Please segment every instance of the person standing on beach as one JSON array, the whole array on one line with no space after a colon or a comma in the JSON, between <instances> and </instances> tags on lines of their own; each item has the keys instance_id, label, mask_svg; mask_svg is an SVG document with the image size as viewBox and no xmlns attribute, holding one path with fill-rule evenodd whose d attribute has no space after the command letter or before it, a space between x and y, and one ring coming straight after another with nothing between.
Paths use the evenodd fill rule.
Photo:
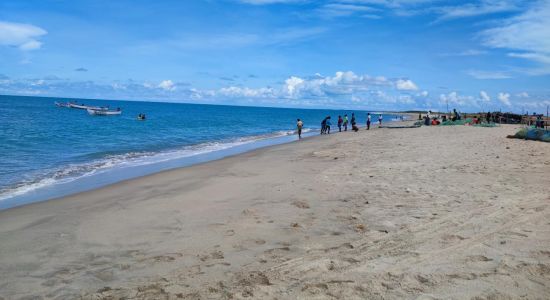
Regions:
<instances>
[{"instance_id":1,"label":"person standing on beach","mask_svg":"<svg viewBox=\"0 0 550 300\"><path fill-rule=\"evenodd\" d=\"M343 131L342 130L342 126L343 120L341 116L339 114L338 119L337 125L339 129L339 132Z\"/></svg>"},{"instance_id":2,"label":"person standing on beach","mask_svg":"<svg viewBox=\"0 0 550 300\"><path fill-rule=\"evenodd\" d=\"M321 134L325 134L327 129L327 121L329 117L328 115L327 117L325 117L321 123Z\"/></svg>"},{"instance_id":3,"label":"person standing on beach","mask_svg":"<svg viewBox=\"0 0 550 300\"><path fill-rule=\"evenodd\" d=\"M330 122L331 117L329 115L326 120L325 131L326 134L330 134L331 124L331 120Z\"/></svg>"},{"instance_id":4,"label":"person standing on beach","mask_svg":"<svg viewBox=\"0 0 550 300\"><path fill-rule=\"evenodd\" d=\"M382 124L382 120L383 118L381 113L378 118L379 126L383 125Z\"/></svg>"},{"instance_id":5,"label":"person standing on beach","mask_svg":"<svg viewBox=\"0 0 550 300\"><path fill-rule=\"evenodd\" d=\"M371 115L369 112L367 115L367 120L366 124L367 126L366 130L370 130L371 120Z\"/></svg>"},{"instance_id":6,"label":"person standing on beach","mask_svg":"<svg viewBox=\"0 0 550 300\"><path fill-rule=\"evenodd\" d=\"M347 131L348 123L348 117L346 113L344 116L343 123L344 127L344 131Z\"/></svg>"},{"instance_id":7,"label":"person standing on beach","mask_svg":"<svg viewBox=\"0 0 550 300\"><path fill-rule=\"evenodd\" d=\"M299 138L300 139L301 139L301 135L303 126L303 122L299 119L297 119L297 130Z\"/></svg>"}]
</instances>

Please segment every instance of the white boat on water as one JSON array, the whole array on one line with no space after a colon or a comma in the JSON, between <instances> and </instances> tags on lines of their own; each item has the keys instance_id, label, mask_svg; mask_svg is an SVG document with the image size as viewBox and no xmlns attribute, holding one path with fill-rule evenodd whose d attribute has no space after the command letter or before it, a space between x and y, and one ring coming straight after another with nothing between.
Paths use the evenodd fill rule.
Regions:
<instances>
[{"instance_id":1,"label":"white boat on water","mask_svg":"<svg viewBox=\"0 0 550 300\"><path fill-rule=\"evenodd\" d=\"M109 110L107 109L109 108L105 107L89 106L76 104L77 103L70 103L70 101L67 105L69 106L67 107L78 109L83 109L102 110L102 111Z\"/></svg>"},{"instance_id":2,"label":"white boat on water","mask_svg":"<svg viewBox=\"0 0 550 300\"><path fill-rule=\"evenodd\" d=\"M87 112L91 115L105 116L114 115L121 115L122 111L120 110L111 111L107 110L99 109L87 109Z\"/></svg>"},{"instance_id":3,"label":"white boat on water","mask_svg":"<svg viewBox=\"0 0 550 300\"><path fill-rule=\"evenodd\" d=\"M57 107L68 107L66 108L70 107L69 104L70 103L66 103L54 102Z\"/></svg>"}]
</instances>

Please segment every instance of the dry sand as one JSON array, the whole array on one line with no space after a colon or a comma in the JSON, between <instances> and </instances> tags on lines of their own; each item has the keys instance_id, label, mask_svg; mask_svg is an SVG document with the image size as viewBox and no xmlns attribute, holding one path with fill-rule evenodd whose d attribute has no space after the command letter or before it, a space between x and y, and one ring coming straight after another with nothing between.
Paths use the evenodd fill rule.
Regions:
<instances>
[{"instance_id":1,"label":"dry sand","mask_svg":"<svg viewBox=\"0 0 550 300\"><path fill-rule=\"evenodd\" d=\"M107 299L247 298L278 299L376 299L380 298L459 299L550 299L550 144L504 138L517 127L481 128L456 126L407 129L382 129L324 136L267 148L204 164L148 176L65 198L29 205L0 212L0 298Z\"/></svg>"}]
</instances>

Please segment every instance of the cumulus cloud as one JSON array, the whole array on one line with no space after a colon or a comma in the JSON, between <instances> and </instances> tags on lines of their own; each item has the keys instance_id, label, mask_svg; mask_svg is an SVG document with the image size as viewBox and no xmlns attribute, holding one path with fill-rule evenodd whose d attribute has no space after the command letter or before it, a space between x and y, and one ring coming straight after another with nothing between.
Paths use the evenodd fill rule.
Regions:
<instances>
[{"instance_id":1,"label":"cumulus cloud","mask_svg":"<svg viewBox=\"0 0 550 300\"><path fill-rule=\"evenodd\" d=\"M88 70L88 69L81 67L78 68L73 71L80 72L87 72Z\"/></svg>"},{"instance_id":2,"label":"cumulus cloud","mask_svg":"<svg viewBox=\"0 0 550 300\"><path fill-rule=\"evenodd\" d=\"M299 77L291 76L291 77L285 80L285 84L287 94L292 97L297 94L304 84L305 81Z\"/></svg>"},{"instance_id":3,"label":"cumulus cloud","mask_svg":"<svg viewBox=\"0 0 550 300\"><path fill-rule=\"evenodd\" d=\"M445 110L448 104L450 109L456 108L462 111L478 111L483 108L488 109L502 103L507 110L521 111L522 107L532 111L545 109L549 99L547 93L530 95L525 92L511 94L502 92L495 96L496 103L492 102L489 94L485 90L473 95L464 94L454 91L434 96L423 90L413 91L397 89L397 82L404 79L389 79L385 77L374 77L366 75L358 75L352 72L338 72L331 76L291 76L277 86L251 87L233 85L210 89L200 89L191 87L188 83L166 80L159 82L116 81L107 84L90 81L74 81L53 76L25 79L14 79L0 75L0 94L58 96L61 91L65 97L87 97L142 100L146 99L183 102L280 106L295 107L338 108L381 110L404 109L435 109Z\"/></svg>"},{"instance_id":4,"label":"cumulus cloud","mask_svg":"<svg viewBox=\"0 0 550 300\"><path fill-rule=\"evenodd\" d=\"M312 78L302 78L295 76L289 77L285 82L284 90L286 91L286 96L291 97L317 97L337 95L349 95L364 92L378 88L394 89L400 91L410 91L419 89L415 83L408 79L388 79L382 76L375 77L367 75L358 75L350 71L339 71L333 76L324 76L317 75Z\"/></svg>"},{"instance_id":5,"label":"cumulus cloud","mask_svg":"<svg viewBox=\"0 0 550 300\"><path fill-rule=\"evenodd\" d=\"M455 91L454 91L447 94L441 94L439 103L443 106L443 105L460 106L462 107L467 106L478 107L478 105L475 100L474 97L470 96L461 95L459 94Z\"/></svg>"},{"instance_id":6,"label":"cumulus cloud","mask_svg":"<svg viewBox=\"0 0 550 300\"><path fill-rule=\"evenodd\" d=\"M400 79L396 81L396 88L399 90L418 90L418 88L412 81L407 79L407 80Z\"/></svg>"},{"instance_id":7,"label":"cumulus cloud","mask_svg":"<svg viewBox=\"0 0 550 300\"><path fill-rule=\"evenodd\" d=\"M498 94L498 100L503 104L509 107L512 106L510 99L510 94L508 93L502 93L502 92Z\"/></svg>"},{"instance_id":8,"label":"cumulus cloud","mask_svg":"<svg viewBox=\"0 0 550 300\"><path fill-rule=\"evenodd\" d=\"M5 22L0 22L0 45L7 46L16 47L21 50L26 51L35 50L41 48L42 44L38 39L48 33L43 29L33 25L28 24Z\"/></svg>"},{"instance_id":9,"label":"cumulus cloud","mask_svg":"<svg viewBox=\"0 0 550 300\"><path fill-rule=\"evenodd\" d=\"M172 80L164 80L158 84L158 87L166 91L172 91L176 89Z\"/></svg>"},{"instance_id":10,"label":"cumulus cloud","mask_svg":"<svg viewBox=\"0 0 550 300\"><path fill-rule=\"evenodd\" d=\"M480 97L481 101L486 102L490 102L491 100L490 96L484 91L480 91Z\"/></svg>"}]
</instances>

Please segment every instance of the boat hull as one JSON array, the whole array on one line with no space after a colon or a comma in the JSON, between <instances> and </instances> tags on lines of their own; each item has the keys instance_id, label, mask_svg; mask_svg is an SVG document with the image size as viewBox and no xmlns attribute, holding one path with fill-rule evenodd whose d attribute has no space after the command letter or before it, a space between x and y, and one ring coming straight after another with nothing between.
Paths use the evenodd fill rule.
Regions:
<instances>
[{"instance_id":1,"label":"boat hull","mask_svg":"<svg viewBox=\"0 0 550 300\"><path fill-rule=\"evenodd\" d=\"M122 113L122 111L115 111L101 110L91 109L87 109L87 111L90 115L103 116L108 116L121 115Z\"/></svg>"}]
</instances>

